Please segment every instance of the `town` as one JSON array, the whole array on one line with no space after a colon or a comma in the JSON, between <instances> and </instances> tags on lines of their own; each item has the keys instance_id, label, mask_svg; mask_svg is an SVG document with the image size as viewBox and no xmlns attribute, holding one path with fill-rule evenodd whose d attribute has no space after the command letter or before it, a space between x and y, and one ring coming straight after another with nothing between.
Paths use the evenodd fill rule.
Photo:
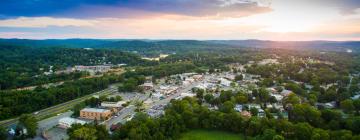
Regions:
<instances>
[{"instance_id":1,"label":"town","mask_svg":"<svg viewBox=\"0 0 360 140\"><path fill-rule=\"evenodd\" d=\"M166 112L164 110L171 100L180 100L186 97L192 97L201 99L204 106L211 110L219 110L223 107L219 106L221 101L213 99L231 98L229 94L236 93L235 98L231 97L235 104L231 105L233 109L244 117L250 118L252 116L265 117L270 114L275 118L288 118L287 103L291 98L297 98L295 92L285 87L287 85L273 85L269 87L259 87L260 83L265 80L259 75L251 74L246 72L246 68L256 65L279 65L278 59L266 59L257 62L251 61L244 65L236 63L228 65L231 70L227 71L214 70L212 73L184 73L172 75L154 80L151 76L145 77L144 83L138 85L138 90L131 92L123 92L117 89L118 83L110 86L113 90L97 95L93 95L84 101L85 105L77 107L73 109L56 115L56 116L48 118L39 122L38 135L48 139L68 139L66 129L70 128L75 124L91 124L95 123L105 125L110 134L111 133L133 118L137 112L142 112L153 118L161 117ZM320 108L334 109L337 104L333 101L326 103L315 103L314 105ZM337 82L322 86L327 89ZM105 67L109 69L97 72L101 73L105 73L109 71L111 67ZM9 134L15 134L15 129L10 129ZM312 85L306 84L305 86L311 89ZM314 63L312 59L307 60L307 62ZM294 83L301 84L303 83L292 80ZM77 69L86 69L82 66ZM357 94L353 99L359 98ZM316 63L325 63L319 61Z\"/></svg>"}]
</instances>

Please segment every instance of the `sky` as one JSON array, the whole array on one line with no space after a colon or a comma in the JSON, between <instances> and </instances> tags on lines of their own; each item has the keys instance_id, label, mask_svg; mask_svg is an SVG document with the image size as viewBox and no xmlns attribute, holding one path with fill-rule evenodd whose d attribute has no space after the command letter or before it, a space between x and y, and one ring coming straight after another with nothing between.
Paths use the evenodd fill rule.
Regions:
<instances>
[{"instance_id":1,"label":"sky","mask_svg":"<svg viewBox=\"0 0 360 140\"><path fill-rule=\"evenodd\" d=\"M0 38L50 39L81 38L116 39L182 39L215 40L254 39L291 41L316 40L333 40L337 41L354 40L360 40L360 0L0 0Z\"/></svg>"}]
</instances>

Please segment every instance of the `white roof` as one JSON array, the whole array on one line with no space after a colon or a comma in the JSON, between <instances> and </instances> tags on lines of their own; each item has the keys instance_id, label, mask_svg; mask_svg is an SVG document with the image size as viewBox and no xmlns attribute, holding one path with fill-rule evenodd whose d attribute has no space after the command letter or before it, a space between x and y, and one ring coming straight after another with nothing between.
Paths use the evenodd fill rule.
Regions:
<instances>
[{"instance_id":1,"label":"white roof","mask_svg":"<svg viewBox=\"0 0 360 140\"><path fill-rule=\"evenodd\" d=\"M191 97L197 96L195 94L189 93L181 93L181 96L186 97L186 96Z\"/></svg>"},{"instance_id":2,"label":"white roof","mask_svg":"<svg viewBox=\"0 0 360 140\"><path fill-rule=\"evenodd\" d=\"M97 112L101 113L106 112L111 110L104 109L92 108L85 108L80 111L91 112Z\"/></svg>"},{"instance_id":3,"label":"white roof","mask_svg":"<svg viewBox=\"0 0 360 140\"><path fill-rule=\"evenodd\" d=\"M145 83L140 86L151 86L152 88L153 84L154 83Z\"/></svg>"},{"instance_id":4,"label":"white roof","mask_svg":"<svg viewBox=\"0 0 360 140\"><path fill-rule=\"evenodd\" d=\"M125 101L120 101L116 102L103 102L102 101L101 106L106 107L121 107L122 105L123 104L127 102Z\"/></svg>"},{"instance_id":5,"label":"white roof","mask_svg":"<svg viewBox=\"0 0 360 140\"><path fill-rule=\"evenodd\" d=\"M291 93L292 93L292 91L284 89L280 94L287 95Z\"/></svg>"},{"instance_id":6,"label":"white roof","mask_svg":"<svg viewBox=\"0 0 360 140\"><path fill-rule=\"evenodd\" d=\"M82 120L77 119L68 117L64 117L66 118L61 118L59 121L59 123L71 124L69 125L77 123L81 124L85 124L86 122Z\"/></svg>"}]
</instances>

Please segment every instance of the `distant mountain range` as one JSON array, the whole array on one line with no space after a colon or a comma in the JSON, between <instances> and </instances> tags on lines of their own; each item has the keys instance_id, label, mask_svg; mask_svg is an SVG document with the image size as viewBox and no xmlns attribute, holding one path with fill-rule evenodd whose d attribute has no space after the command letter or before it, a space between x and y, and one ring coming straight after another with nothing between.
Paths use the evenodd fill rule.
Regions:
<instances>
[{"instance_id":1,"label":"distant mountain range","mask_svg":"<svg viewBox=\"0 0 360 140\"><path fill-rule=\"evenodd\" d=\"M241 47L264 48L273 48L292 49L296 50L313 49L323 51L351 52L360 52L360 41L277 41L255 40L188 40L147 40L115 39L55 39L39 40L17 39L0 39L0 46L6 45L17 46L40 47L59 47L82 48L96 48L115 49L127 51L150 51L155 49L168 51L175 50L181 50L201 48L208 47L216 48L227 47Z\"/></svg>"}]
</instances>

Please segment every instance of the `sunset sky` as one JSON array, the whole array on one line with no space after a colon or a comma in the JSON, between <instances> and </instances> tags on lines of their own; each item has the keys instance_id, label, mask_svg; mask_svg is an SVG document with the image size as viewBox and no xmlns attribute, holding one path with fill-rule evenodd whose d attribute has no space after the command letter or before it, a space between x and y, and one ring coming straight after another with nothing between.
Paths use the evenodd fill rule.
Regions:
<instances>
[{"instance_id":1,"label":"sunset sky","mask_svg":"<svg viewBox=\"0 0 360 140\"><path fill-rule=\"evenodd\" d=\"M59 38L90 38L119 39L198 39L202 40L213 39L253 39L276 40L360 40L360 0L0 0L0 38L21 38L36 39Z\"/></svg>"}]
</instances>

